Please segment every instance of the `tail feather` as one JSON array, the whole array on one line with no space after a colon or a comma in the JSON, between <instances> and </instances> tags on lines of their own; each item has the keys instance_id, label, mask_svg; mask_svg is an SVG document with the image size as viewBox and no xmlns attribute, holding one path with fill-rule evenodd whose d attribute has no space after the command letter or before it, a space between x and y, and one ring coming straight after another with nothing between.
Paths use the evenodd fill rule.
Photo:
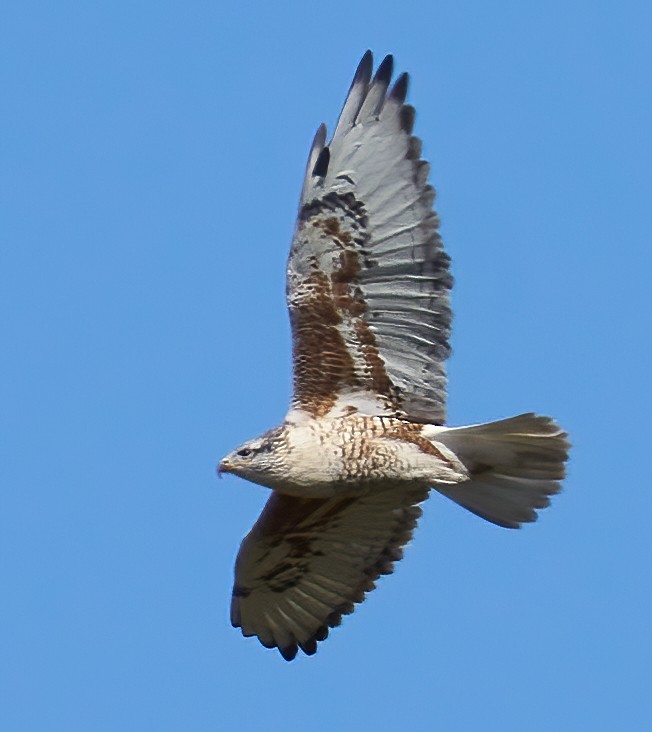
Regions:
<instances>
[{"instance_id":1,"label":"tail feather","mask_svg":"<svg viewBox=\"0 0 652 732\"><path fill-rule=\"evenodd\" d=\"M491 423L443 430L437 434L436 439L454 452L469 471L469 480L455 485L436 485L437 490L472 512L493 523L510 528L518 528L522 523L536 521L536 510L549 506L550 496L560 492L570 445L564 431L550 418L529 413Z\"/></svg>"}]
</instances>

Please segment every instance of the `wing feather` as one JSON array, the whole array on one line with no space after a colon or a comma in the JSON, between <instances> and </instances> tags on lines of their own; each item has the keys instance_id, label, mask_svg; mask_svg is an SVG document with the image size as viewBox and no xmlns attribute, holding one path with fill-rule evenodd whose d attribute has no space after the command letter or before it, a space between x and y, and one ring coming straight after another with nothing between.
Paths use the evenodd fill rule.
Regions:
<instances>
[{"instance_id":1,"label":"wing feather","mask_svg":"<svg viewBox=\"0 0 652 732\"><path fill-rule=\"evenodd\" d=\"M318 418L336 409L391 415L440 424L445 421L446 381L444 362L449 353L450 320L449 291L452 283L448 261L438 233L439 220L432 210L435 191L427 182L430 165L421 159L421 142L411 135L415 110L405 103L409 76L401 74L388 94L394 61L386 56L371 80L373 60L369 51L360 62L331 141L327 145L325 129L321 126L311 148L301 199L300 212L288 262L287 297L293 334L294 378L293 407Z\"/></svg>"},{"instance_id":2,"label":"wing feather","mask_svg":"<svg viewBox=\"0 0 652 732\"><path fill-rule=\"evenodd\" d=\"M342 109L336 130L336 135L338 130L346 130L354 124L367 93L373 67L373 56L370 50L367 50L363 56L359 64L355 74L346 100Z\"/></svg>"},{"instance_id":3,"label":"wing feather","mask_svg":"<svg viewBox=\"0 0 652 732\"><path fill-rule=\"evenodd\" d=\"M393 572L393 563L402 557L402 548L410 538L421 513L418 504L427 497L427 489L402 490L388 484L383 491L359 497L323 500L298 498L272 493L259 519L241 546L236 563L236 574L231 611L232 625L241 628L244 636L257 636L265 647L277 647L286 660L294 658L299 649L310 655L316 651L317 642L327 637L329 628L339 625L343 616L353 611L355 603L363 602L366 593L373 589L379 576Z\"/></svg>"},{"instance_id":4,"label":"wing feather","mask_svg":"<svg viewBox=\"0 0 652 732\"><path fill-rule=\"evenodd\" d=\"M325 146L327 132L325 124L322 123L319 127L316 133L312 143L308 158L304 180L308 181L314 172L315 166ZM306 183L304 183L304 191L302 191L302 197L304 196Z\"/></svg>"}]
</instances>

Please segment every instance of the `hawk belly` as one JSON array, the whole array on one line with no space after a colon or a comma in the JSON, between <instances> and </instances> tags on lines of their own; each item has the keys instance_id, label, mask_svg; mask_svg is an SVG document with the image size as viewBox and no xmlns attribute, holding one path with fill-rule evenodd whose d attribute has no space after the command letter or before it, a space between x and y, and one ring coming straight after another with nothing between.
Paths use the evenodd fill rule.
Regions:
<instances>
[{"instance_id":1,"label":"hawk belly","mask_svg":"<svg viewBox=\"0 0 652 732\"><path fill-rule=\"evenodd\" d=\"M393 418L352 415L333 419L324 418L285 424L284 442L288 449L287 461L288 471L283 483L271 486L280 493L305 497L324 498L359 495L386 488L387 484L430 487L436 484L454 484L468 479L467 470L453 452L441 443L423 436L423 425Z\"/></svg>"}]
</instances>

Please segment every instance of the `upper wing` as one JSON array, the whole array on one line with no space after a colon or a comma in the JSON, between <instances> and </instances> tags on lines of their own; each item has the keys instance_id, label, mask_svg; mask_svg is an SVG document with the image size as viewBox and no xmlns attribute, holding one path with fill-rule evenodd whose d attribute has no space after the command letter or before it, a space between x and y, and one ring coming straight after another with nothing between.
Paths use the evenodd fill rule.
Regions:
<instances>
[{"instance_id":1,"label":"upper wing","mask_svg":"<svg viewBox=\"0 0 652 732\"><path fill-rule=\"evenodd\" d=\"M245 636L256 635L265 647L277 647L286 660L292 660L300 647L308 655L316 652L317 642L327 637L329 628L340 624L342 615L353 612L355 603L364 601L365 593L372 590L378 577L393 572L393 563L402 557L402 548L411 536L421 512L417 504L427 497L427 489L400 490L390 485L387 490L361 497L323 500L291 497L273 492L257 522L242 543L237 559L230 620L235 627L241 627Z\"/></svg>"},{"instance_id":2,"label":"upper wing","mask_svg":"<svg viewBox=\"0 0 652 732\"><path fill-rule=\"evenodd\" d=\"M407 73L400 76L388 94L393 62L387 55L371 81L372 55L368 51L359 65L331 142L327 146L325 126L318 129L309 157L297 225L288 262L287 297L293 336L294 376L293 407L320 417L336 406L345 414L347 407L369 414L386 413L441 425L445 420L446 377L443 363L449 353L450 314L449 291L452 283L448 261L438 233L438 220L432 209L434 190L426 181L430 165L420 159L421 142L411 135L415 110L404 103L408 85Z\"/></svg>"}]
</instances>

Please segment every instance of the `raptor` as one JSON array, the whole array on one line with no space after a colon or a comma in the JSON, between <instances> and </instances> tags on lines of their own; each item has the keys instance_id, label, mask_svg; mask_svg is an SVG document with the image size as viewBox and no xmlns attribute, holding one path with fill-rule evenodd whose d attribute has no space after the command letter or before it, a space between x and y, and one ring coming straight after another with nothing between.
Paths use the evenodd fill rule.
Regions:
<instances>
[{"instance_id":1,"label":"raptor","mask_svg":"<svg viewBox=\"0 0 652 732\"><path fill-rule=\"evenodd\" d=\"M526 414L490 423L459 427L446 426L446 360L449 354L451 274L433 209L434 189L428 184L429 164L421 159L421 141L412 134L415 112L406 102L408 75L402 73L390 88L394 59L387 55L372 78L373 58L368 50L360 62L332 138L327 142L325 125L319 127L310 150L287 270L287 297L293 340L293 397L283 424L238 447L219 463L218 473L231 473L271 489L271 494L255 526L243 541L236 562L231 612L232 624L290 660L301 650L309 656L375 584L380 575L391 573L421 514L419 506L433 489L492 523L513 529L533 520L561 488L569 446L566 433L549 417Z\"/></svg>"}]
</instances>

